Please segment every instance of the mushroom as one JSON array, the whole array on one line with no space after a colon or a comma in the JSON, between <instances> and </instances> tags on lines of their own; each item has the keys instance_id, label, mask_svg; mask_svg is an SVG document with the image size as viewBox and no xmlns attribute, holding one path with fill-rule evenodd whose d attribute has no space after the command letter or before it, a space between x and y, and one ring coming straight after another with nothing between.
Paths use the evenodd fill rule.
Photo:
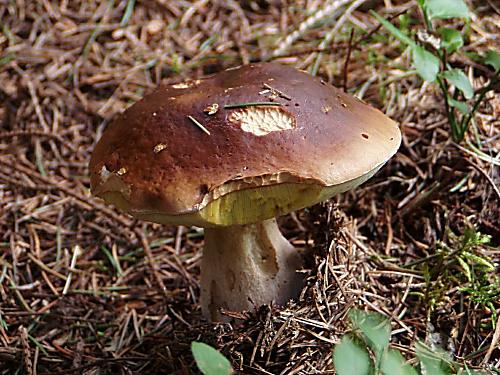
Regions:
<instances>
[{"instance_id":1,"label":"mushroom","mask_svg":"<svg viewBox=\"0 0 500 375\"><path fill-rule=\"evenodd\" d=\"M314 77L293 68L273 63L260 63L229 69L204 79L162 86L132 106L110 123L96 146L90 163L91 187L94 194L137 218L158 223L205 227L205 242L201 266L201 308L204 316L215 321L223 319L221 309L239 311L269 303L284 304L300 292L302 280L297 271L301 266L301 255L281 234L276 221L277 217L328 199L334 195L356 187L374 175L399 148L401 137L397 124L377 110Z\"/></svg>"}]
</instances>

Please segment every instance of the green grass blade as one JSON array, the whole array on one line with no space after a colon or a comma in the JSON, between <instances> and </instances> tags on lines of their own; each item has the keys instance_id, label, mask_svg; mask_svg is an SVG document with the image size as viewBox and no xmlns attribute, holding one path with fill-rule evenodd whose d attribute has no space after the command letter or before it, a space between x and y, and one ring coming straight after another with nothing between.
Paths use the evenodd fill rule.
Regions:
<instances>
[{"instance_id":1,"label":"green grass blade","mask_svg":"<svg viewBox=\"0 0 500 375\"><path fill-rule=\"evenodd\" d=\"M402 42L408 45L413 46L417 44L414 41L388 21L381 16L379 14L372 10L371 13L390 33Z\"/></svg>"}]
</instances>

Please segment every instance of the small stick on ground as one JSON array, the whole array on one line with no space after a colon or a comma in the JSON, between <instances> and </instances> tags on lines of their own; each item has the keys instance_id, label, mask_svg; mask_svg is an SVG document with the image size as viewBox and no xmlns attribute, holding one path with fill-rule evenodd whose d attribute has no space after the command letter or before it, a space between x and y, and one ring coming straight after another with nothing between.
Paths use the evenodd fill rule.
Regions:
<instances>
[{"instance_id":1,"label":"small stick on ground","mask_svg":"<svg viewBox=\"0 0 500 375\"><path fill-rule=\"evenodd\" d=\"M348 67L350 60L352 49L352 44L354 33L354 29L351 29L348 45L347 53L343 69L343 83L342 87L344 92L347 92L348 70Z\"/></svg>"},{"instance_id":2,"label":"small stick on ground","mask_svg":"<svg viewBox=\"0 0 500 375\"><path fill-rule=\"evenodd\" d=\"M29 375L33 375L33 365L31 359L31 352L29 344L29 338L27 329L23 326L19 327L20 336L23 348L24 366L27 374Z\"/></svg>"},{"instance_id":3,"label":"small stick on ground","mask_svg":"<svg viewBox=\"0 0 500 375\"><path fill-rule=\"evenodd\" d=\"M77 259L80 253L80 248L77 244L73 249L73 253L70 266L69 271L64 288L62 292L63 295L66 295L69 289L71 283L72 275L74 268L75 268Z\"/></svg>"},{"instance_id":4,"label":"small stick on ground","mask_svg":"<svg viewBox=\"0 0 500 375\"><path fill-rule=\"evenodd\" d=\"M149 243L144 233L140 232L139 231L138 235L141 239L141 240L148 262L149 263L154 277L160 287L161 290L164 295L168 297L168 294L167 289L164 283L158 270L157 265L154 260L153 254L149 245Z\"/></svg>"}]
</instances>

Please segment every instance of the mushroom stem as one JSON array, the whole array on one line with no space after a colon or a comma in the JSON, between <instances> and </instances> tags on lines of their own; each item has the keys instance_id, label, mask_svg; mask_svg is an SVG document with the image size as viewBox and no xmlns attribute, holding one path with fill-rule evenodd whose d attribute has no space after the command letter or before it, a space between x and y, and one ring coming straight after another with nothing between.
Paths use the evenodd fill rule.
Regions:
<instances>
[{"instance_id":1,"label":"mushroom stem","mask_svg":"<svg viewBox=\"0 0 500 375\"><path fill-rule=\"evenodd\" d=\"M301 265L301 259L299 253L282 235L275 219L252 224L205 229L205 244L201 268L201 302L202 312L205 317L214 321L224 320L219 308L234 311L250 310L257 306L273 302L282 305L292 298L296 297L300 291L302 284L302 279L296 271Z\"/></svg>"}]
</instances>

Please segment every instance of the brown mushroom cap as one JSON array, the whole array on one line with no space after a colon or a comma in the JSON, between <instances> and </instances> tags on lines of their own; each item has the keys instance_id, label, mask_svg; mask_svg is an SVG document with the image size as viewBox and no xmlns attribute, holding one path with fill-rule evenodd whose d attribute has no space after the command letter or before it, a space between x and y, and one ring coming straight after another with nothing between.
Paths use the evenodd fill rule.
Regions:
<instances>
[{"instance_id":1,"label":"brown mushroom cap","mask_svg":"<svg viewBox=\"0 0 500 375\"><path fill-rule=\"evenodd\" d=\"M226 70L208 78L160 87L128 109L111 123L96 146L90 164L92 192L137 217L155 222L205 226L244 224L268 219L314 204L358 185L373 175L398 149L402 137L396 123L377 110L315 77L293 68L273 63L261 63ZM254 104L273 101L276 105Z\"/></svg>"}]
</instances>

